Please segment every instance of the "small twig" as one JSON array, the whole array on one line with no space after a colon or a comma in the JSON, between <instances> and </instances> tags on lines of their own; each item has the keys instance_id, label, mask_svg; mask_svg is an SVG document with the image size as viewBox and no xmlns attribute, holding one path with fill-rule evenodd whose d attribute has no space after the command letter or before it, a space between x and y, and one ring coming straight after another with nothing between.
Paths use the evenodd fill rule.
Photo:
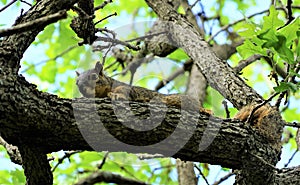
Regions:
<instances>
[{"instance_id":1,"label":"small twig","mask_svg":"<svg viewBox=\"0 0 300 185\"><path fill-rule=\"evenodd\" d=\"M111 42L108 46L108 47L102 58L102 66L104 66L106 58L113 45Z\"/></svg>"},{"instance_id":2,"label":"small twig","mask_svg":"<svg viewBox=\"0 0 300 185\"><path fill-rule=\"evenodd\" d=\"M228 29L230 27L236 24L251 18L258 15L269 12L269 9L265 10L264 10L253 14L249 16L239 20L233 22L226 25L222 27L221 28L221 29L214 34L210 36L210 38L206 41L208 42L212 41L215 37L223 31ZM281 10L284 8L279 7L277 8L275 9L277 10Z\"/></svg>"},{"instance_id":3,"label":"small twig","mask_svg":"<svg viewBox=\"0 0 300 185\"><path fill-rule=\"evenodd\" d=\"M61 57L72 50L77 47L77 45L73 45L75 46L72 46L67 49L56 56L52 58L45 60L42 61L36 64L31 65L27 68L22 71L21 73L25 73L25 72L34 67L35 67L44 63L46 63L50 61L55 60L60 57Z\"/></svg>"},{"instance_id":4,"label":"small twig","mask_svg":"<svg viewBox=\"0 0 300 185\"><path fill-rule=\"evenodd\" d=\"M289 159L288 162L284 165L285 169L290 163L298 151L298 149L295 150L295 151Z\"/></svg>"},{"instance_id":5,"label":"small twig","mask_svg":"<svg viewBox=\"0 0 300 185\"><path fill-rule=\"evenodd\" d=\"M300 123L294 122L290 123L286 122L284 125L284 126L288 126L298 128L300 128Z\"/></svg>"},{"instance_id":6,"label":"small twig","mask_svg":"<svg viewBox=\"0 0 300 185\"><path fill-rule=\"evenodd\" d=\"M119 73L117 73L111 76L112 77L120 75L124 75L125 74L129 71L131 71L132 66L135 66L136 67L141 65L142 63L152 60L154 56L153 54L150 54L148 55L142 59L140 58L141 59L137 58L133 59L133 61L127 65L127 67Z\"/></svg>"},{"instance_id":7,"label":"small twig","mask_svg":"<svg viewBox=\"0 0 300 185\"><path fill-rule=\"evenodd\" d=\"M17 146L12 145L8 143L0 136L0 145L3 145L5 148L9 156L11 161L17 164L22 165L22 159L21 155Z\"/></svg>"},{"instance_id":8,"label":"small twig","mask_svg":"<svg viewBox=\"0 0 300 185\"><path fill-rule=\"evenodd\" d=\"M188 8L184 11L186 12L191 11L196 4L202 0L196 0L192 5L188 6Z\"/></svg>"},{"instance_id":9,"label":"small twig","mask_svg":"<svg viewBox=\"0 0 300 185\"><path fill-rule=\"evenodd\" d=\"M105 37L97 36L99 37L95 40L97 41L101 41L113 43L113 45L117 45L118 44L123 45L129 48L130 49L132 49L136 51L141 49L137 46L134 46L126 42L120 40L107 37Z\"/></svg>"},{"instance_id":10,"label":"small twig","mask_svg":"<svg viewBox=\"0 0 300 185\"><path fill-rule=\"evenodd\" d=\"M275 93L268 98L268 99L261 103L256 106L251 112L249 116L246 121L246 123L250 123L255 112L257 110L261 107L268 103L270 101L276 96L280 93Z\"/></svg>"},{"instance_id":11,"label":"small twig","mask_svg":"<svg viewBox=\"0 0 300 185\"><path fill-rule=\"evenodd\" d=\"M278 109L280 105L282 100L284 97L284 96L288 94L288 93L289 92L285 91L281 93L280 93L279 97L276 102L275 105Z\"/></svg>"},{"instance_id":12,"label":"small twig","mask_svg":"<svg viewBox=\"0 0 300 185\"><path fill-rule=\"evenodd\" d=\"M60 158L59 158L57 163L51 170L51 172L54 172L59 165L63 163L62 162L65 160L63 159L69 158L74 154L81 152L82 151L67 151L69 152L65 152L64 156Z\"/></svg>"},{"instance_id":13,"label":"small twig","mask_svg":"<svg viewBox=\"0 0 300 185\"><path fill-rule=\"evenodd\" d=\"M289 24L295 19L292 14L292 5L291 7L292 3L292 0L287 0L287 4L286 8L282 8L285 10L288 20L284 25L277 29L278 30L288 25Z\"/></svg>"},{"instance_id":14,"label":"small twig","mask_svg":"<svg viewBox=\"0 0 300 185\"><path fill-rule=\"evenodd\" d=\"M226 114L226 118L230 118L230 110L229 112L227 101L223 100L225 101L222 101L222 103L224 106Z\"/></svg>"},{"instance_id":15,"label":"small twig","mask_svg":"<svg viewBox=\"0 0 300 185\"><path fill-rule=\"evenodd\" d=\"M186 71L192 66L193 62L192 60L187 60L184 64L182 68L180 68L173 73L166 79L161 80L155 87L156 92L157 91L162 88L170 82L174 80L176 78L181 75Z\"/></svg>"},{"instance_id":16,"label":"small twig","mask_svg":"<svg viewBox=\"0 0 300 185\"><path fill-rule=\"evenodd\" d=\"M7 36L11 35L16 33L25 32L29 30L34 29L39 26L43 25L47 25L51 23L55 22L59 20L67 17L67 14L65 10L63 10L56 13L42 17L36 19L29 22L23 23L24 24L19 24L10 28L0 30L0 37Z\"/></svg>"},{"instance_id":17,"label":"small twig","mask_svg":"<svg viewBox=\"0 0 300 185\"><path fill-rule=\"evenodd\" d=\"M102 4L94 8L94 11L98 11L96 10L102 9L108 4L113 2L113 0L105 0Z\"/></svg>"},{"instance_id":18,"label":"small twig","mask_svg":"<svg viewBox=\"0 0 300 185\"><path fill-rule=\"evenodd\" d=\"M202 177L205 181L207 185L209 185L209 182L208 181L202 172L200 168L196 165L193 166L199 171L199 172Z\"/></svg>"},{"instance_id":19,"label":"small twig","mask_svg":"<svg viewBox=\"0 0 300 185\"><path fill-rule=\"evenodd\" d=\"M116 11L115 13L109 15L101 19L95 23L93 24L96 25L104 20L105 20L113 16L117 16L117 15Z\"/></svg>"},{"instance_id":20,"label":"small twig","mask_svg":"<svg viewBox=\"0 0 300 185\"><path fill-rule=\"evenodd\" d=\"M82 15L86 18L88 19L92 19L96 16L95 15L91 15L87 14L84 10L77 6L74 6L70 9L72 9L78 13L78 14Z\"/></svg>"},{"instance_id":21,"label":"small twig","mask_svg":"<svg viewBox=\"0 0 300 185\"><path fill-rule=\"evenodd\" d=\"M284 5L282 1L283 0L278 0L278 2L282 8L282 9L288 18L288 10ZM275 7L276 2L276 0L274 5Z\"/></svg>"},{"instance_id":22,"label":"small twig","mask_svg":"<svg viewBox=\"0 0 300 185\"><path fill-rule=\"evenodd\" d=\"M235 74L236 73L238 73L244 69L244 68L257 60L259 60L262 56L263 55L255 54L253 55L248 58L244 60L241 60L236 67L234 67Z\"/></svg>"},{"instance_id":23,"label":"small twig","mask_svg":"<svg viewBox=\"0 0 300 185\"><path fill-rule=\"evenodd\" d=\"M127 42L131 42L139 40L138 41L144 40L148 38L152 38L153 37L161 34L168 33L167 31L162 31L164 32L160 32L147 35L139 37L132 39L124 41Z\"/></svg>"},{"instance_id":24,"label":"small twig","mask_svg":"<svg viewBox=\"0 0 300 185\"><path fill-rule=\"evenodd\" d=\"M97 167L99 170L102 169L103 165L104 165L109 154L109 152L106 152L103 159L99 165Z\"/></svg>"},{"instance_id":25,"label":"small twig","mask_svg":"<svg viewBox=\"0 0 300 185\"><path fill-rule=\"evenodd\" d=\"M116 37L116 33L114 31L110 30L105 27L106 28L96 28L96 32L101 32L102 33L106 32L111 34L113 37L114 39Z\"/></svg>"},{"instance_id":26,"label":"small twig","mask_svg":"<svg viewBox=\"0 0 300 185\"><path fill-rule=\"evenodd\" d=\"M10 6L18 0L12 0L11 2L6 5L2 8L1 7L0 12L4 11L4 10Z\"/></svg>"},{"instance_id":27,"label":"small twig","mask_svg":"<svg viewBox=\"0 0 300 185\"><path fill-rule=\"evenodd\" d=\"M33 5L23 0L20 0L20 2L21 2L28 5L28 6L32 6Z\"/></svg>"},{"instance_id":28,"label":"small twig","mask_svg":"<svg viewBox=\"0 0 300 185\"><path fill-rule=\"evenodd\" d=\"M160 89L166 85L170 82L172 81L179 76L183 74L184 74L185 71L184 68L180 68L173 73L166 79L161 80L156 86L155 89L156 91Z\"/></svg>"},{"instance_id":29,"label":"small twig","mask_svg":"<svg viewBox=\"0 0 300 185\"><path fill-rule=\"evenodd\" d=\"M219 185L220 184L229 178L233 175L236 175L232 172L229 173L223 177L221 178L217 181L212 184L214 185Z\"/></svg>"}]
</instances>

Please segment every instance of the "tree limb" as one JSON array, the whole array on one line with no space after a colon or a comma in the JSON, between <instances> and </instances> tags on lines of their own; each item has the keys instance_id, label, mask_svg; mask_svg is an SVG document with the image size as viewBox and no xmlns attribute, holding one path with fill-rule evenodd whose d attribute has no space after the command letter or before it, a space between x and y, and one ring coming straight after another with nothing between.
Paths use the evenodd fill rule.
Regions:
<instances>
[{"instance_id":1,"label":"tree limb","mask_svg":"<svg viewBox=\"0 0 300 185\"><path fill-rule=\"evenodd\" d=\"M176 11L172 9L168 3L164 1L159 1L147 0L148 5L153 9L162 20L167 21L171 21L165 24L170 24L170 30L171 36L175 43L185 51L193 60L197 66L204 75L208 81L210 85L218 91L236 107L239 109L248 104L255 102L260 102L264 99L251 88L239 77L235 75L232 68L224 61L219 59L211 50L209 46L188 21L184 17L179 15Z\"/></svg>"},{"instance_id":2,"label":"tree limb","mask_svg":"<svg viewBox=\"0 0 300 185\"><path fill-rule=\"evenodd\" d=\"M36 27L42 26L44 27L59 20L67 17L67 15L66 11L63 10L56 13L49 15L33 20L29 22L24 23L14 26L10 28L0 30L0 37L7 36L17 33L24 32L26 32L32 29L36 29Z\"/></svg>"}]
</instances>

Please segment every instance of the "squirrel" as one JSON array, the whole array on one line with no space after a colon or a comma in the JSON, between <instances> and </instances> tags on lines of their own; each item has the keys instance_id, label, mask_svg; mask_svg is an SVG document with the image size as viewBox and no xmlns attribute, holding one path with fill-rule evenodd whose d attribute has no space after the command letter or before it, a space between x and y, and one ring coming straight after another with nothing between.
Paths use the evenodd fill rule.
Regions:
<instances>
[{"instance_id":1,"label":"squirrel","mask_svg":"<svg viewBox=\"0 0 300 185\"><path fill-rule=\"evenodd\" d=\"M91 98L101 98L108 97L114 100L124 100L145 102L149 102L154 98L169 106L173 106L177 108L182 108L182 99L186 100L188 104L192 110L198 110L203 113L211 115L211 111L201 107L195 102L199 102L195 98L182 94L164 94L138 86L132 86L114 79L110 77L105 75L103 71L103 65L97 62L94 68L83 72L83 73L76 72L77 75L76 84L80 92L84 97Z\"/></svg>"}]
</instances>

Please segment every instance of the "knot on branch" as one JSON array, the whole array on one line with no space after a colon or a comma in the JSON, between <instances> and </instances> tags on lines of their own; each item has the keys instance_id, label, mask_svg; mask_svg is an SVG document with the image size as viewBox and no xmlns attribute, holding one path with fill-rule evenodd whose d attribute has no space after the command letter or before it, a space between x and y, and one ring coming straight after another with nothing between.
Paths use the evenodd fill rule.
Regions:
<instances>
[{"instance_id":1,"label":"knot on branch","mask_svg":"<svg viewBox=\"0 0 300 185\"><path fill-rule=\"evenodd\" d=\"M255 104L251 104L242 108L235 116L235 118L247 123L248 123L259 131L260 134L265 137L267 141L271 144L274 149L279 152L281 147L281 140L282 126L282 122L281 117L276 107L273 107L267 104L265 105L260 106Z\"/></svg>"}]
</instances>

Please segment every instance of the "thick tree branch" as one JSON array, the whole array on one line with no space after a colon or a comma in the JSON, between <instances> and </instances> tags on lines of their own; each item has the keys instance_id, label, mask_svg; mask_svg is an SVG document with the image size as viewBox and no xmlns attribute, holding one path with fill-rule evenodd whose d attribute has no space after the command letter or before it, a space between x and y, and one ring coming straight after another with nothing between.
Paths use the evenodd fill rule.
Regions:
<instances>
[{"instance_id":1,"label":"thick tree branch","mask_svg":"<svg viewBox=\"0 0 300 185\"><path fill-rule=\"evenodd\" d=\"M26 185L37 185L41 184L46 185L52 185L53 181L53 177L48 160L46 154L42 152L38 146L32 146L30 143L29 145L24 143L21 144L19 148L22 157L23 163L22 165L24 169L24 171L26 178Z\"/></svg>"},{"instance_id":2,"label":"thick tree branch","mask_svg":"<svg viewBox=\"0 0 300 185\"><path fill-rule=\"evenodd\" d=\"M262 97L245 83L241 78L236 75L231 67L225 61L218 58L211 50L208 45L195 29L187 20L183 15L178 14L166 0L157 1L153 0L146 0L149 6L154 10L161 20L164 20L169 27L170 32L170 36L176 44L180 47L189 55L206 78L209 84L219 92L236 107L240 109L246 105L250 105L252 103L258 104L264 101ZM270 164L265 167L258 170L253 170L254 166L245 159L241 172L237 176L237 184L242 184L249 183L247 184L266 183L273 184L275 180L274 169L269 167L274 165L277 163L274 163L275 158L271 160L265 160L265 158L257 156L258 159L264 159L260 161L265 165ZM273 143L274 149L279 152L280 150L280 139L283 127L281 118L278 112L274 112L274 114L270 115L263 120L258 129L266 136L268 141Z\"/></svg>"},{"instance_id":3,"label":"thick tree branch","mask_svg":"<svg viewBox=\"0 0 300 185\"><path fill-rule=\"evenodd\" d=\"M12 29L14 34L7 37L0 41L0 98L1 106L0 110L1 114L0 120L7 119L11 121L5 123L0 121L0 127L5 126L7 129L18 121L11 118L16 117L23 121L19 122L25 124L23 128L35 127L37 122L41 120L41 119L32 120L37 112L44 115L49 114L46 110L50 110L51 104L44 106L44 108L38 106L40 100L40 103L54 96L48 96L37 91L35 86L25 81L23 77L18 77L17 74L19 67L20 61L26 49L32 44L38 33L44 29L49 24L63 17L66 17L66 10L70 9L77 0L63 0L59 1L43 0L37 2L35 6L31 7L28 11L19 17L16 21ZM17 128L5 130L1 129L0 132L1 136L10 143L15 143L19 150L22 158L22 163L27 180L27 184L46 184L52 184L53 179L49 163L44 152L43 144L35 145L33 141L37 133L22 132L23 129ZM53 123L53 121L45 119L39 123ZM11 85L13 88L12 92L8 92L6 88ZM4 108L8 104L12 105L11 110ZM50 138L51 136L47 134L47 130L41 131ZM19 104L18 100L23 101L23 105ZM19 112L11 112L12 109L18 110ZM18 32L22 29L28 29L23 32ZM34 113L28 110L30 109L35 109ZM26 92L32 95L30 98ZM6 112L5 115L1 113ZM33 22L35 26L33 27Z\"/></svg>"},{"instance_id":4,"label":"thick tree branch","mask_svg":"<svg viewBox=\"0 0 300 185\"><path fill-rule=\"evenodd\" d=\"M194 133L183 148L177 152L174 156L185 160L205 162L212 164L219 164L225 167L236 168L241 168L244 164L244 159L254 158L250 161L253 165L260 164L259 160L248 153L253 153L261 156L267 161L277 159L277 154L265 140L264 136L257 135L252 129L240 122L234 121L224 121L220 119L201 114L198 121L197 120L197 115L189 115L189 119L185 120L184 125L177 125L182 116L179 110L173 109L169 109L161 123L162 125L148 132L137 132L127 128L124 124L141 125L141 123L148 124L139 120L145 120L149 115L147 104L131 102L131 110L140 117L133 119L127 118L129 122L121 122L126 119L116 117L113 109L114 105L107 99L77 99L73 101L66 99L61 99L55 96L38 92L33 85L28 84L25 79L19 77L15 79L15 83L7 82L11 77L3 76L3 72L0 77L4 80L0 89L2 92L0 110L1 135L10 143L16 145L20 145L20 141L25 140L33 146L37 146L45 153L61 150L79 150L118 151L123 150L128 152L149 153L160 153L167 156L172 150L171 146L178 146L178 141L182 141L186 133ZM156 143L161 141L161 139L169 137L178 126L179 134L173 136L174 140L170 141L162 146L152 146L148 149L144 147L128 148L121 146L125 143L138 146L147 146L151 143ZM161 106L154 106L152 111L160 113L155 116L163 116ZM121 104L117 104L118 110L128 110L128 107ZM199 150L199 143L201 147L208 146L205 150ZM201 138L206 130L206 139ZM111 134L118 139L112 141ZM104 134L106 130L109 130L110 134ZM154 121L158 119L161 117L154 117ZM258 154L257 150L263 150ZM101 126L106 126L101 130ZM2 90L6 89L5 94ZM212 141L211 145L208 144Z\"/></svg>"},{"instance_id":5,"label":"thick tree branch","mask_svg":"<svg viewBox=\"0 0 300 185\"><path fill-rule=\"evenodd\" d=\"M186 53L191 57L200 70L204 75L207 79L210 85L217 90L236 107L239 109L248 104L255 102L261 102L262 100L261 96L254 91L253 89L246 85L242 79L235 75L232 68L224 61L217 58L210 48L208 44L198 33L190 23L182 16L177 13L166 1L162 1L146 0L148 4L157 14L161 19L165 21L170 21L165 24L169 24L172 38L179 47L183 48Z\"/></svg>"},{"instance_id":6,"label":"thick tree branch","mask_svg":"<svg viewBox=\"0 0 300 185\"><path fill-rule=\"evenodd\" d=\"M19 68L20 61L25 51L31 44L34 40L39 32L43 30L48 24L41 24L43 25L38 25L33 29L20 33L9 36L0 41L0 65L2 69L7 67L11 71L17 72ZM67 10L71 8L78 0L63 0L59 1L45 0L41 0L43 1L38 1L36 5L32 7L24 14L19 17L16 21L14 25L15 26L27 23L43 17L47 17L49 15L54 14L63 10Z\"/></svg>"},{"instance_id":7,"label":"thick tree branch","mask_svg":"<svg viewBox=\"0 0 300 185\"><path fill-rule=\"evenodd\" d=\"M177 124L182 117L180 110L172 108L168 110L160 126L147 132L141 132L133 131L124 125L126 119L133 125L140 125L139 120L145 120L149 117L148 105L144 103L131 102L131 108L119 103L112 104L111 100L105 99L88 99L84 98L72 100L62 99L55 96L37 91L35 86L28 83L23 77L7 76L5 72L0 73L0 95L0 124L0 134L10 143L19 146L23 146L21 141L29 143L31 147L38 147L39 154L62 150L75 150L120 151L124 151L138 153L160 153L168 156L172 151L171 146L176 146L185 136L180 133L194 133L186 144L176 153L172 156L185 160L203 162L222 165L222 166L237 169L245 167L254 166L264 169L268 168L265 162L270 160L272 165L278 161L277 153L267 141L264 136L259 134L250 127L239 121L226 120L210 117L206 114L201 114L197 120L197 115L188 115L189 119L184 120L184 124ZM130 110L140 117L131 120L127 118L123 119L115 116L114 105L117 110ZM167 138L173 133L174 129L179 129L179 135L174 135L174 139L164 144L163 146L149 145L150 144L158 143ZM160 113L162 109L160 105L153 106L151 111ZM135 147L124 147L124 143L128 144ZM111 134L104 134L106 130ZM116 137L118 140L111 140ZM150 146L148 149L143 146Z\"/></svg>"}]
</instances>

